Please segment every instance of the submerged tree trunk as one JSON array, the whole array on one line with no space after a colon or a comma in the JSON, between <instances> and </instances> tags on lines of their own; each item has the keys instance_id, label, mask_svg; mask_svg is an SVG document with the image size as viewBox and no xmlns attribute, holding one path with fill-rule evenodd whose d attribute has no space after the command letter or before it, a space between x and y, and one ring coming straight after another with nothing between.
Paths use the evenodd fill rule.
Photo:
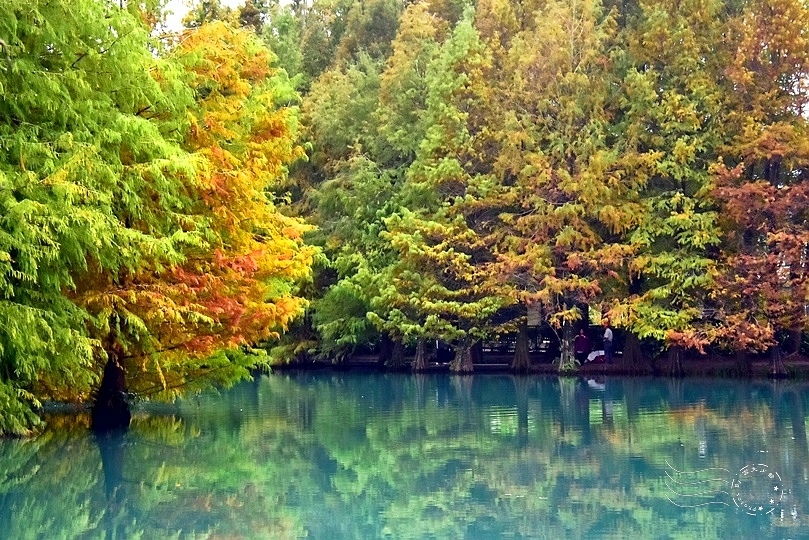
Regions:
<instances>
[{"instance_id":1,"label":"submerged tree trunk","mask_svg":"<svg viewBox=\"0 0 809 540\"><path fill-rule=\"evenodd\" d=\"M512 360L511 367L512 370L518 373L525 373L529 371L530 367L529 344L528 332L526 323L521 323L520 325L516 343L514 356Z\"/></svg>"},{"instance_id":2,"label":"submerged tree trunk","mask_svg":"<svg viewBox=\"0 0 809 540\"><path fill-rule=\"evenodd\" d=\"M417 342L416 350L414 359L412 365L412 371L424 371L427 367L427 361L426 342L424 338L419 338Z\"/></svg>"},{"instance_id":3,"label":"submerged tree trunk","mask_svg":"<svg viewBox=\"0 0 809 540\"><path fill-rule=\"evenodd\" d=\"M471 373L474 371L472 357L472 345L469 339L465 338L459 345L454 358L453 359L450 364L450 371L457 373Z\"/></svg>"},{"instance_id":4,"label":"submerged tree trunk","mask_svg":"<svg viewBox=\"0 0 809 540\"><path fill-rule=\"evenodd\" d=\"M119 355L116 350L110 350L108 355L100 387L95 396L91 414L92 429L96 432L105 432L128 429L131 418L131 413L127 397L127 391L125 381L125 371L118 361Z\"/></svg>"}]
</instances>

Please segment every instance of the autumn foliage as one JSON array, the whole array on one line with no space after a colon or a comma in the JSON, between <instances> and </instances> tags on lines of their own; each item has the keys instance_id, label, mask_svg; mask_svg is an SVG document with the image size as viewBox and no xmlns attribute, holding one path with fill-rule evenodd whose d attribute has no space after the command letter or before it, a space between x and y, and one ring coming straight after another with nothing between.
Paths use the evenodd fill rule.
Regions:
<instances>
[{"instance_id":1,"label":"autumn foliage","mask_svg":"<svg viewBox=\"0 0 809 540\"><path fill-rule=\"evenodd\" d=\"M358 345L391 339L415 346L439 338L465 351L470 342L518 336L530 310L567 342L571 326L584 324L582 305L589 306L590 323L606 316L625 333L657 350L797 353L807 325L806 80L809 45L805 33L809 9L796 0L726 2L590 1L515 2L502 0L456 3L437 0L405 5L385 58L369 55L336 59L312 84L304 100L304 123L316 160L300 172L314 185L306 200L311 218L322 227L318 240L332 261L311 308L322 351L340 356ZM385 199L355 197L376 186ZM334 11L329 28L341 28L340 14ZM334 298L352 298L342 313ZM360 320L370 321L379 334L374 336ZM467 371L468 362L452 366Z\"/></svg>"},{"instance_id":2,"label":"autumn foliage","mask_svg":"<svg viewBox=\"0 0 809 540\"><path fill-rule=\"evenodd\" d=\"M111 365L121 374L111 392L170 397L188 389L237 380L264 359L243 352L284 331L303 310L306 301L295 293L309 274L312 252L301 238L308 225L281 212L275 202L286 186L287 166L304 154L297 142L296 95L284 73L273 68L274 56L252 33L219 23L184 33L168 45L151 39L141 11L89 0L77 2L4 3L0 10L0 39L7 62L0 70L0 110L3 144L0 162L5 204L2 228L2 329L0 333L0 432L22 433L37 420L32 410L43 399L89 401Z\"/></svg>"}]
</instances>

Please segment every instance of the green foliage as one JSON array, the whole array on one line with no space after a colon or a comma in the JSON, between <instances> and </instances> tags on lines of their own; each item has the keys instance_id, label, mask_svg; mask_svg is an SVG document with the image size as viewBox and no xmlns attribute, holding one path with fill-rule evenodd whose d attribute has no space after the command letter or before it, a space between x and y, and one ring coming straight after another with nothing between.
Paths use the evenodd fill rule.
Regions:
<instances>
[{"instance_id":1,"label":"green foliage","mask_svg":"<svg viewBox=\"0 0 809 540\"><path fill-rule=\"evenodd\" d=\"M203 80L212 53L200 46L196 65L178 52L205 32L186 35L178 50L166 50L149 36L155 3L125 5L96 1L13 3L0 5L0 37L7 61L0 70L0 335L1 432L22 433L37 417L32 413L42 399L89 401L108 359L136 368L143 381L131 389L176 393L182 386L197 387L237 380L263 360L225 352L280 332L301 310L302 300L291 292L296 281L307 276L312 253L302 246L301 234L308 228L299 220L280 214L270 198L269 189L284 186L287 165L303 153L296 144L295 94L285 77L275 77L270 67L271 55L258 40L229 35L224 26L213 29L230 48L218 46L215 54L236 56L243 64L236 78L223 62L209 79ZM222 101L245 99L222 112ZM199 130L200 117L208 129Z\"/></svg>"},{"instance_id":2,"label":"green foliage","mask_svg":"<svg viewBox=\"0 0 809 540\"><path fill-rule=\"evenodd\" d=\"M803 177L805 87L795 82L806 72L806 40L797 29L807 16L800 2L782 0L770 12L784 31L767 31L762 2L690 2L674 7L655 1L633 3L565 2L520 3L488 0L463 13L440 1L407 6L383 70L356 56L312 86L308 98L313 149L325 201L344 197L353 201L340 218L339 204L323 205L313 213L316 221L341 223L333 244L352 236L349 230L383 232L379 238L359 234L366 244L351 243L350 253L338 267L365 280L354 284L371 307L369 317L379 327L402 336L459 337L460 312L482 301L491 308L470 311L493 316L499 306L540 304L548 322L559 327L578 318L570 302L590 303L617 326L664 344L701 350L712 341L729 342L750 331L741 348L766 347L776 328L805 329L805 281L806 224L802 217ZM356 204L384 177L400 178L381 213L376 199L358 213ZM789 275L771 265L768 282L755 302L748 292L761 280L742 270L764 264L790 266ZM380 170L371 176L344 165L352 152L368 156ZM518 322L481 318L467 326L481 336L495 327L513 328ZM750 253L736 252L743 236L766 248L751 266ZM788 189L773 197L753 185L760 179ZM743 220L743 228L721 218L727 211ZM354 191L331 191L334 178ZM709 321L703 315L720 307L722 317ZM765 214L789 216L783 223L773 223Z\"/></svg>"},{"instance_id":3,"label":"green foliage","mask_svg":"<svg viewBox=\"0 0 809 540\"><path fill-rule=\"evenodd\" d=\"M200 239L193 231L193 221L183 221L177 211L188 197L171 178L193 173L192 160L182 156L175 142L164 136L159 121L149 121L183 105L183 95L170 87L172 104L151 71L162 69L148 47L147 29L135 14L102 2L5 2L0 8L0 36L6 45L8 63L0 72L0 172L2 219L0 224L1 282L0 378L9 389L9 416L18 419L14 431L32 416L20 410L20 403L36 404L35 394L58 398L87 399L99 373L96 361L99 343L86 332L93 319L69 299L86 275L100 272L108 275L171 264L181 259L180 246L199 244ZM161 213L144 203L154 197L164 203ZM153 234L153 229L179 228L181 221L188 232L175 229L171 234Z\"/></svg>"}]
</instances>

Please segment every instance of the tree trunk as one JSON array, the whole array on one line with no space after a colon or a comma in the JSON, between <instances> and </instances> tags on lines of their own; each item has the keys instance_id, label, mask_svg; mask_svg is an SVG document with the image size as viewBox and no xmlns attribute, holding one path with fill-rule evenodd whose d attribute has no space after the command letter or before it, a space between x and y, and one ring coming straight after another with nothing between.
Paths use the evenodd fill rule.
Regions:
<instances>
[{"instance_id":1,"label":"tree trunk","mask_svg":"<svg viewBox=\"0 0 809 540\"><path fill-rule=\"evenodd\" d=\"M802 336L802 328L791 328L788 332L788 336L785 344L784 345L784 352L786 356L796 355L800 353L801 344Z\"/></svg>"},{"instance_id":2,"label":"tree trunk","mask_svg":"<svg viewBox=\"0 0 809 540\"><path fill-rule=\"evenodd\" d=\"M412 371L424 371L427 367L427 361L426 344L424 338L418 338L415 355L412 365Z\"/></svg>"},{"instance_id":3,"label":"tree trunk","mask_svg":"<svg viewBox=\"0 0 809 540\"><path fill-rule=\"evenodd\" d=\"M632 372L638 372L643 371L641 367L648 364L647 360L643 355L640 346L640 341L636 334L627 330L625 333L625 338L621 363L624 368Z\"/></svg>"},{"instance_id":4,"label":"tree trunk","mask_svg":"<svg viewBox=\"0 0 809 540\"><path fill-rule=\"evenodd\" d=\"M478 340L473 343L470 349L470 359L472 364L478 364L482 363L483 357L483 345L482 341Z\"/></svg>"},{"instance_id":5,"label":"tree trunk","mask_svg":"<svg viewBox=\"0 0 809 540\"><path fill-rule=\"evenodd\" d=\"M450 371L457 373L471 373L474 371L471 351L472 345L469 339L465 338L460 343L453 359L450 364Z\"/></svg>"},{"instance_id":6,"label":"tree trunk","mask_svg":"<svg viewBox=\"0 0 809 540\"><path fill-rule=\"evenodd\" d=\"M770 378L784 378L788 376L787 370L783 361L783 356L781 352L780 346L777 344L771 347L770 352L771 365L770 366Z\"/></svg>"},{"instance_id":7,"label":"tree trunk","mask_svg":"<svg viewBox=\"0 0 809 540\"><path fill-rule=\"evenodd\" d=\"M682 347L675 345L670 347L668 351L669 363L669 374L675 377L679 377L683 376L682 355Z\"/></svg>"},{"instance_id":8,"label":"tree trunk","mask_svg":"<svg viewBox=\"0 0 809 540\"><path fill-rule=\"evenodd\" d=\"M391 361L393 350L393 342L388 334L383 333L380 338L378 356L377 362L379 367L387 366Z\"/></svg>"},{"instance_id":9,"label":"tree trunk","mask_svg":"<svg viewBox=\"0 0 809 540\"><path fill-rule=\"evenodd\" d=\"M405 349L403 344L398 341L394 341L392 349L391 357L387 365L390 369L395 370L400 370L406 366L405 353Z\"/></svg>"},{"instance_id":10,"label":"tree trunk","mask_svg":"<svg viewBox=\"0 0 809 540\"><path fill-rule=\"evenodd\" d=\"M562 329L560 359L558 368L560 372L570 372L575 371L577 362L575 358L572 344L573 336L573 326L571 322L566 320L563 324Z\"/></svg>"},{"instance_id":11,"label":"tree trunk","mask_svg":"<svg viewBox=\"0 0 809 540\"><path fill-rule=\"evenodd\" d=\"M575 305L581 314L581 318L576 325L574 329L574 334L578 334L579 330L582 329L589 334L590 310L589 304L582 302L580 302Z\"/></svg>"},{"instance_id":12,"label":"tree trunk","mask_svg":"<svg viewBox=\"0 0 809 540\"><path fill-rule=\"evenodd\" d=\"M528 332L526 323L521 323L520 325L515 348L515 353L511 365L511 369L518 373L525 373L529 371L530 367L529 344Z\"/></svg>"},{"instance_id":13,"label":"tree trunk","mask_svg":"<svg viewBox=\"0 0 809 540\"><path fill-rule=\"evenodd\" d=\"M96 393L91 413L91 424L93 431L100 433L118 430L124 431L128 429L131 418L131 413L128 401L124 370L118 361L119 354L115 347L109 351L100 387Z\"/></svg>"},{"instance_id":14,"label":"tree trunk","mask_svg":"<svg viewBox=\"0 0 809 540\"><path fill-rule=\"evenodd\" d=\"M735 358L736 370L739 375L746 377L750 375L751 371L750 360L748 352L743 350L737 350L735 353Z\"/></svg>"}]
</instances>

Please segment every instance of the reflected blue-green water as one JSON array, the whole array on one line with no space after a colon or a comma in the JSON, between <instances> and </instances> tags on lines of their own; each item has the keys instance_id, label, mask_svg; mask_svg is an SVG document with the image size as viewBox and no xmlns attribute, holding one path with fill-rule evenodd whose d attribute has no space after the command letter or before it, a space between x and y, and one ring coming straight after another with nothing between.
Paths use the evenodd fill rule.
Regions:
<instances>
[{"instance_id":1,"label":"reflected blue-green water","mask_svg":"<svg viewBox=\"0 0 809 540\"><path fill-rule=\"evenodd\" d=\"M138 407L128 434L98 438L88 431L85 417L51 415L48 429L34 441L0 440L0 539L117 538L314 538L318 539L421 538L809 538L809 467L806 428L809 382L625 379L588 380L483 375L468 377L313 373L283 373L260 378L218 394L208 394L169 405L146 404Z\"/></svg>"}]
</instances>

